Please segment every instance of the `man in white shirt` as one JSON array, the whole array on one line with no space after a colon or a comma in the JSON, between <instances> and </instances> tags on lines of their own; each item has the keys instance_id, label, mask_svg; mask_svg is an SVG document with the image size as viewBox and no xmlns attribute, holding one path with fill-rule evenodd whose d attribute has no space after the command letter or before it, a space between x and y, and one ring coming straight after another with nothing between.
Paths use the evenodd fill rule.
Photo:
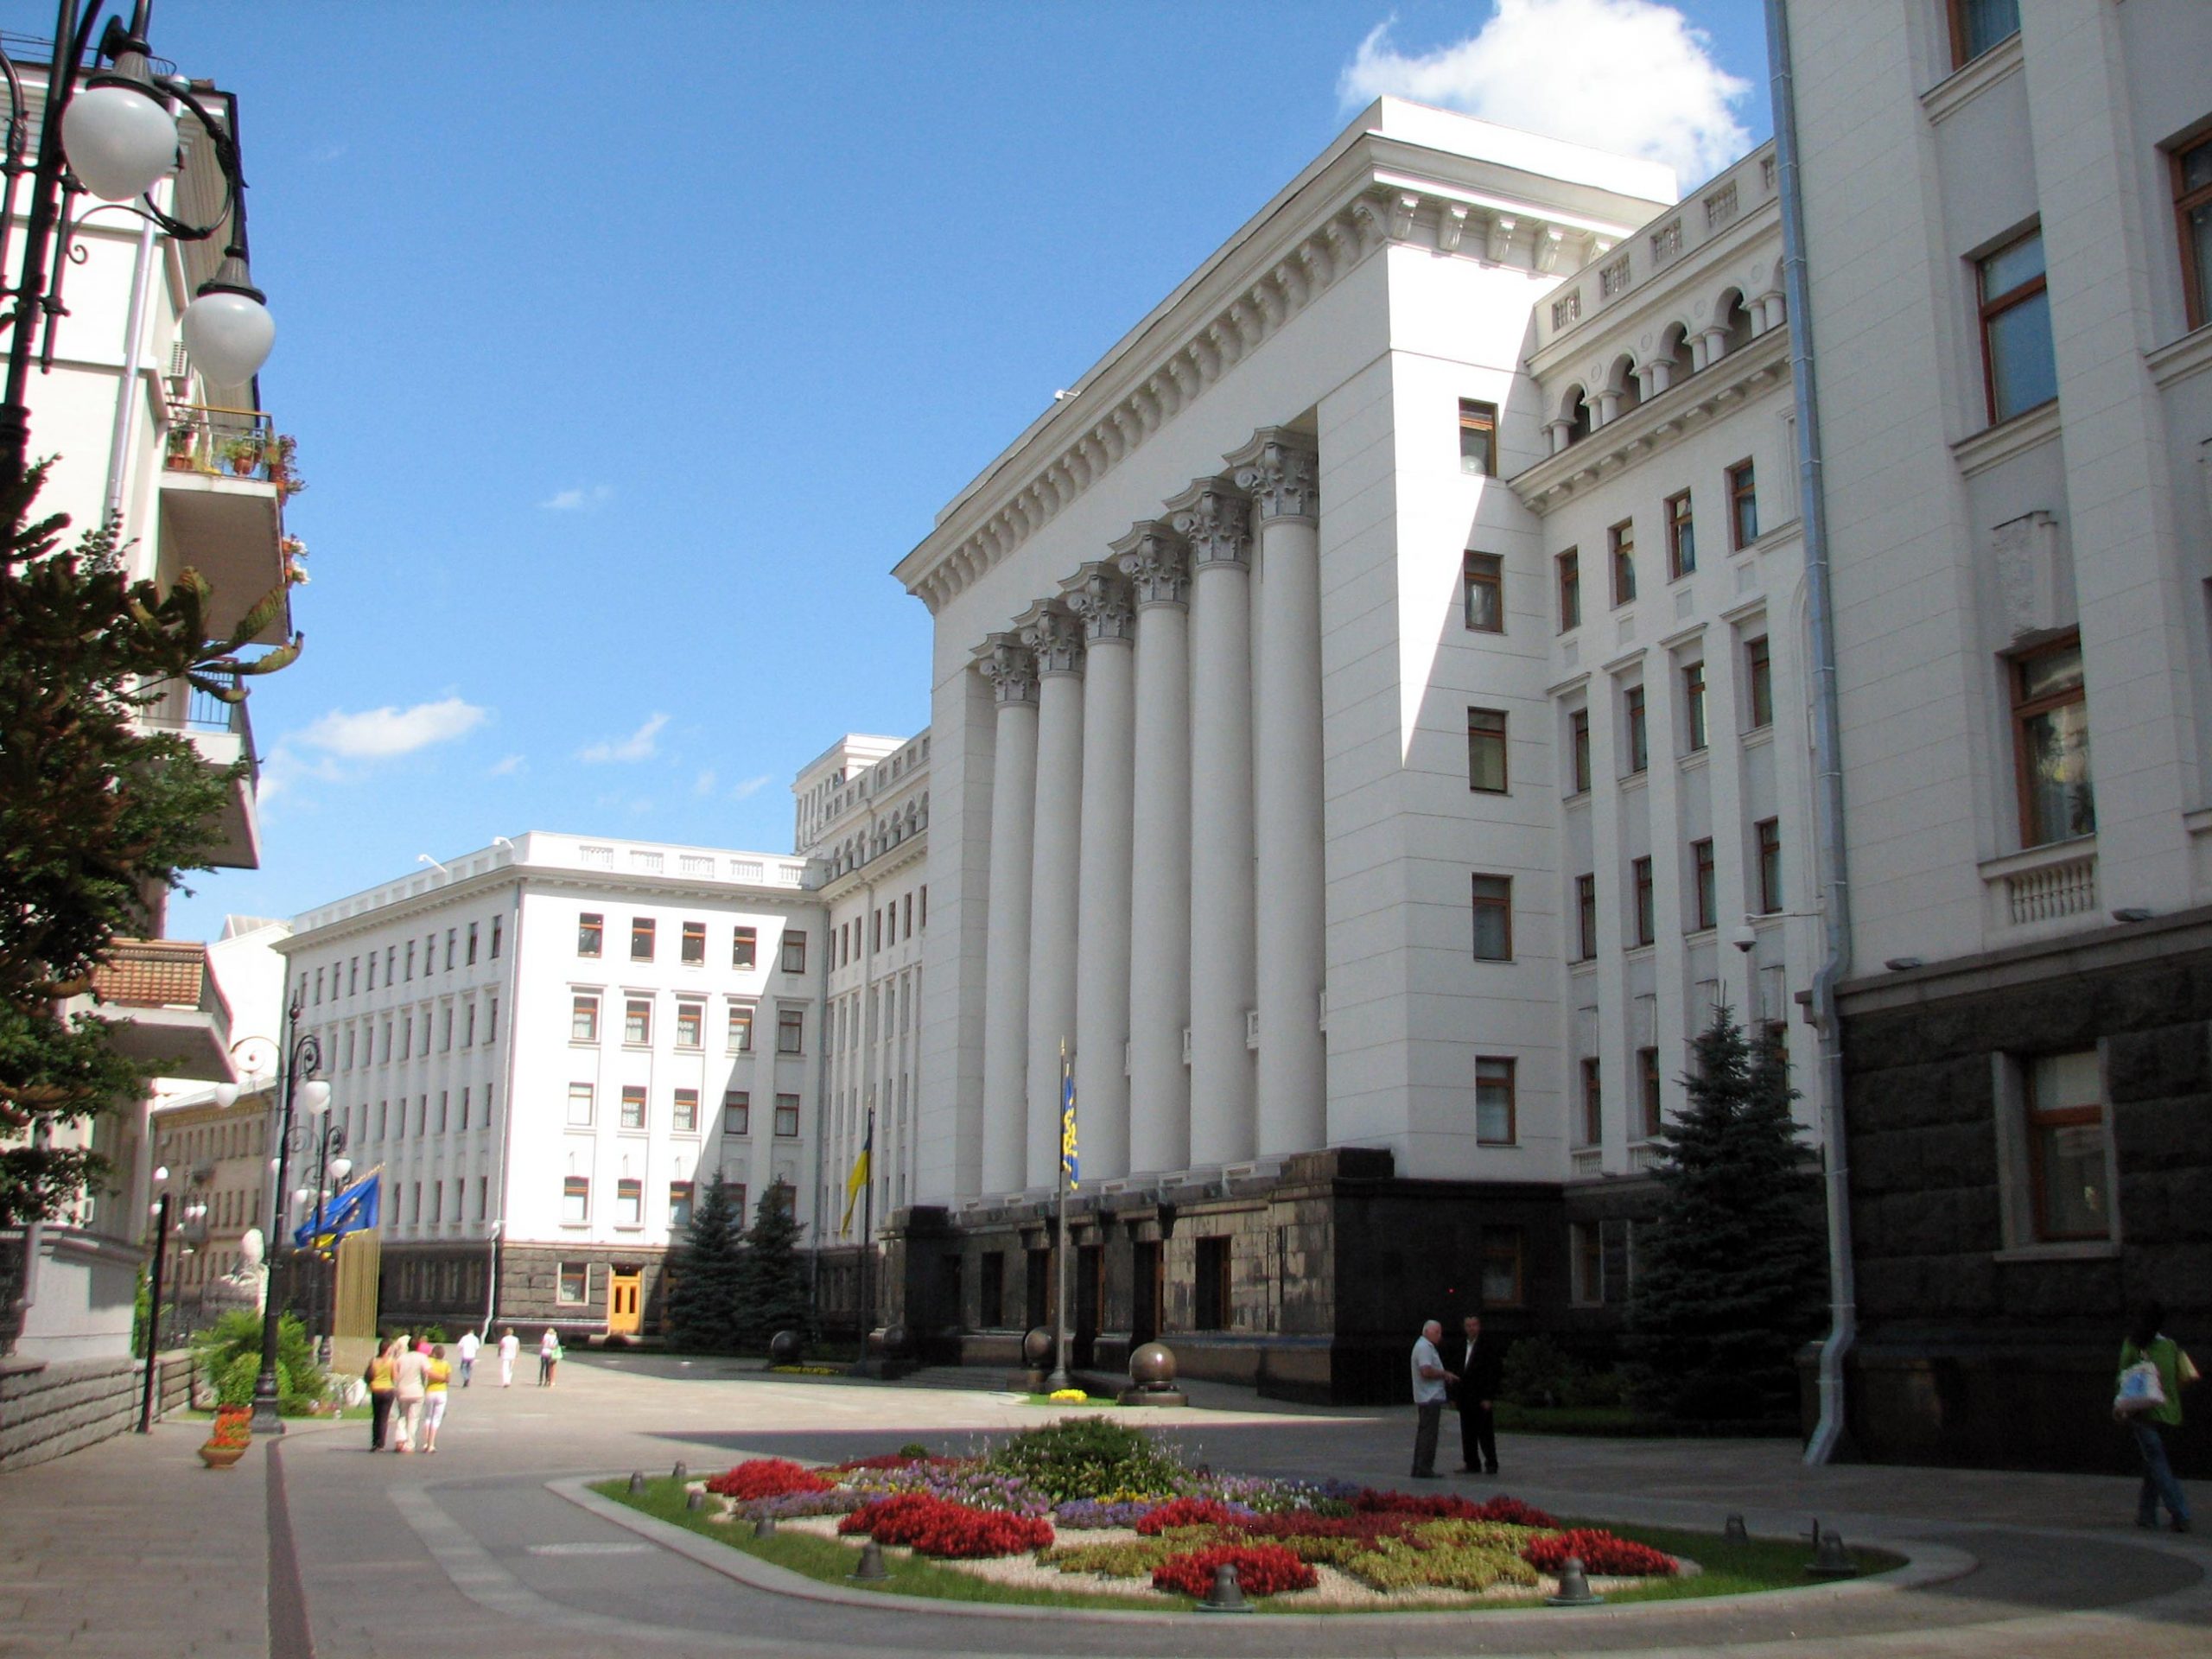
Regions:
<instances>
[{"instance_id":1,"label":"man in white shirt","mask_svg":"<svg viewBox=\"0 0 2212 1659\"><path fill-rule=\"evenodd\" d=\"M1417 1433L1411 1474L1414 1479L1440 1478L1434 1464L1442 1412L1446 1400L1451 1374L1444 1368L1437 1344L1443 1334L1441 1323L1432 1319L1424 1325L1421 1337L1414 1345L1410 1363L1412 1393L1417 1413Z\"/></svg>"},{"instance_id":2,"label":"man in white shirt","mask_svg":"<svg viewBox=\"0 0 2212 1659\"><path fill-rule=\"evenodd\" d=\"M470 1385L474 1363L480 1351L480 1343L477 1333L472 1329L463 1332L457 1345L460 1382L464 1389Z\"/></svg>"}]
</instances>

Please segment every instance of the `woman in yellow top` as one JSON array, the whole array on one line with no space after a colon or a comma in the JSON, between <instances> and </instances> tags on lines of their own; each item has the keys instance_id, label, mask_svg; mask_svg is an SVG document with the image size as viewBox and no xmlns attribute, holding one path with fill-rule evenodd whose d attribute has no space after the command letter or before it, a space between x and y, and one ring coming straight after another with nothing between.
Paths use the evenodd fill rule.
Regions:
<instances>
[{"instance_id":1,"label":"woman in yellow top","mask_svg":"<svg viewBox=\"0 0 2212 1659\"><path fill-rule=\"evenodd\" d=\"M422 1450L426 1453L435 1453L437 1434L448 1402L453 1368L446 1357L446 1350L442 1344L431 1348L426 1380Z\"/></svg>"},{"instance_id":2,"label":"woman in yellow top","mask_svg":"<svg viewBox=\"0 0 2212 1659\"><path fill-rule=\"evenodd\" d=\"M372 1411L372 1442L369 1449L373 1452L384 1449L394 1399L395 1379L392 1358L389 1349L381 1349L372 1356L364 1373L364 1381L368 1388Z\"/></svg>"}]
</instances>

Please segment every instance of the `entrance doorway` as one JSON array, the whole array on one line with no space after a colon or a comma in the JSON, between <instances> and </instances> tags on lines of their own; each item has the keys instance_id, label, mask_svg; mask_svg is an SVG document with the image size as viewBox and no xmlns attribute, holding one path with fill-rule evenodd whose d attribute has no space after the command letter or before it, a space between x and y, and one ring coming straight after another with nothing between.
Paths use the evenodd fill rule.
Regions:
<instances>
[{"instance_id":1,"label":"entrance doorway","mask_svg":"<svg viewBox=\"0 0 2212 1659\"><path fill-rule=\"evenodd\" d=\"M1104 1286L1104 1258L1103 1247L1096 1245L1078 1246L1074 1290L1072 1364L1080 1369L1087 1369L1094 1363L1095 1345L1100 1325Z\"/></svg>"},{"instance_id":2,"label":"entrance doorway","mask_svg":"<svg viewBox=\"0 0 2212 1659\"><path fill-rule=\"evenodd\" d=\"M641 1330L641 1270L610 1269L607 1332L609 1335L635 1335Z\"/></svg>"}]
</instances>

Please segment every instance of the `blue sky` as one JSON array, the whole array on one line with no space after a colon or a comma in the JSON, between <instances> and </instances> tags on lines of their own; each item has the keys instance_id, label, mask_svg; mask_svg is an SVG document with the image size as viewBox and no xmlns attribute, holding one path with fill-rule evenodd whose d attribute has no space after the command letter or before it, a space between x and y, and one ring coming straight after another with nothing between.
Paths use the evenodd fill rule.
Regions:
<instances>
[{"instance_id":1,"label":"blue sky","mask_svg":"<svg viewBox=\"0 0 2212 1659\"><path fill-rule=\"evenodd\" d=\"M1766 136L1764 51L1757 0L1685 3L1694 41L1669 10L1635 0L1402 0L1400 4L809 5L229 5L159 0L155 51L239 92L256 265L280 329L261 389L310 482L287 517L311 549L312 584L295 595L306 656L254 691L251 711L268 782L263 869L204 874L171 913L175 936L213 937L226 912L285 915L532 827L779 850L789 846L791 774L846 729L907 734L927 720L927 614L887 574L948 499L1108 346L1324 145L1377 86L1647 153L1718 159ZM41 28L45 10L10 3L9 28Z\"/></svg>"}]
</instances>

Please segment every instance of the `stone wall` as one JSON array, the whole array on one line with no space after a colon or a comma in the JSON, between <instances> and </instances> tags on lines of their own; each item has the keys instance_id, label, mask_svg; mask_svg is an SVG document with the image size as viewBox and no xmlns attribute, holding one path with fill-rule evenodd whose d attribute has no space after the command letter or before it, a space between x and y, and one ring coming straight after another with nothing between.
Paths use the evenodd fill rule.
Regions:
<instances>
[{"instance_id":1,"label":"stone wall","mask_svg":"<svg viewBox=\"0 0 2212 1659\"><path fill-rule=\"evenodd\" d=\"M136 1424L142 1395L141 1367L130 1358L50 1362L22 1358L0 1358L0 1469L14 1469L48 1461L130 1430Z\"/></svg>"}]
</instances>

